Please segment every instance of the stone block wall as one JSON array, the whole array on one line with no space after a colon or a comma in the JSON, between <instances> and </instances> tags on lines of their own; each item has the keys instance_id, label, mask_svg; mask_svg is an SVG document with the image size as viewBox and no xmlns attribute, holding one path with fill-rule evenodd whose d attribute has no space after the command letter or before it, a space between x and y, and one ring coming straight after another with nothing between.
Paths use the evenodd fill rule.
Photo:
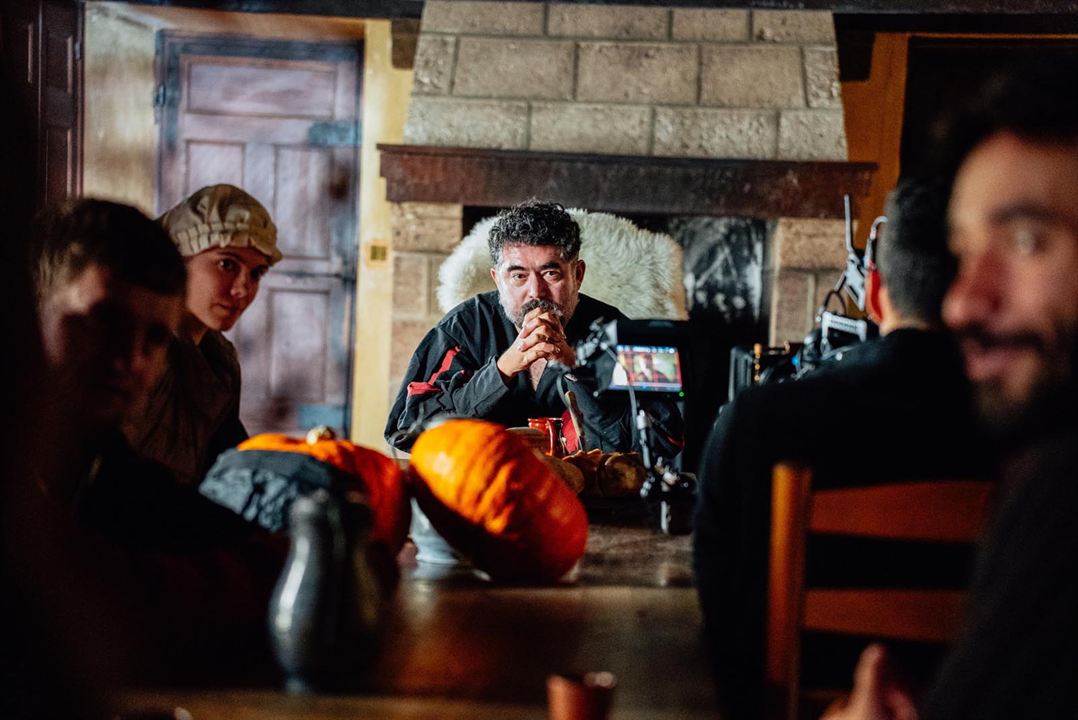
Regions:
<instances>
[{"instance_id":1,"label":"stone block wall","mask_svg":"<svg viewBox=\"0 0 1078 720\"><path fill-rule=\"evenodd\" d=\"M404 141L425 145L640 155L805 160L846 160L846 148L832 17L828 12L707 9L444 0L429 0L425 6L416 58L414 91Z\"/></svg>"},{"instance_id":2,"label":"stone block wall","mask_svg":"<svg viewBox=\"0 0 1078 720\"><path fill-rule=\"evenodd\" d=\"M393 204L393 326L390 368L390 404L395 398L411 356L426 333L435 325L442 315L435 297L439 269L443 261L462 236L462 208L458 205L415 203Z\"/></svg>"},{"instance_id":3,"label":"stone block wall","mask_svg":"<svg viewBox=\"0 0 1078 720\"><path fill-rule=\"evenodd\" d=\"M426 0L415 59L413 91L403 141L408 144L560 152L739 159L846 160L846 145L832 15L828 12L674 8L649 6ZM439 264L462 237L461 207L404 203L394 208L394 298L391 382L394 394L414 348L440 315L433 296ZM845 265L841 222L775 218L763 283L771 292L762 299L770 318L769 342L800 341L812 326L816 308Z\"/></svg>"},{"instance_id":4,"label":"stone block wall","mask_svg":"<svg viewBox=\"0 0 1078 720\"><path fill-rule=\"evenodd\" d=\"M827 294L834 286L845 268L844 225L842 221L812 219L796 219L782 218L775 223L770 236L770 266L767 271L770 284L769 342L774 346L787 342L801 342L814 325L816 312Z\"/></svg>"}]
</instances>

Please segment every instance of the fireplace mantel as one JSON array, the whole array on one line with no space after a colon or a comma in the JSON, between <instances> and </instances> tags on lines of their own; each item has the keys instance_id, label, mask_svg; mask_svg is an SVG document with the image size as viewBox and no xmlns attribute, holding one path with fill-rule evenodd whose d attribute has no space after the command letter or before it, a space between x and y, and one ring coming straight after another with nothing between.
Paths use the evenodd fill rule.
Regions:
<instances>
[{"instance_id":1,"label":"fireplace mantel","mask_svg":"<svg viewBox=\"0 0 1078 720\"><path fill-rule=\"evenodd\" d=\"M502 207L535 197L577 207L616 212L755 217L842 218L844 193L855 200L868 194L871 177L877 166L873 163L703 159L644 156L625 156L407 145L379 144L382 176L387 180L387 199L392 202L448 203L475 206Z\"/></svg>"}]
</instances>

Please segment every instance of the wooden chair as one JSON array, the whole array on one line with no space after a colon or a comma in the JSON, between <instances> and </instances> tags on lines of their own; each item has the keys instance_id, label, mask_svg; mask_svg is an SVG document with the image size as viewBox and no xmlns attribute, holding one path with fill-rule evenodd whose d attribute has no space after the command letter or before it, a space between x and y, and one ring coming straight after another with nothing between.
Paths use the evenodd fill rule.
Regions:
<instances>
[{"instance_id":1,"label":"wooden chair","mask_svg":"<svg viewBox=\"0 0 1078 720\"><path fill-rule=\"evenodd\" d=\"M767 673L770 717L797 719L803 694L799 685L801 632L805 630L896 639L945 642L955 637L964 593L954 591L886 588L817 589L804 587L806 538L811 533L887 539L973 543L977 538L987 516L991 483L974 481L907 482L883 485L812 491L812 470L794 464L779 464L774 467L768 602Z\"/></svg>"}]
</instances>

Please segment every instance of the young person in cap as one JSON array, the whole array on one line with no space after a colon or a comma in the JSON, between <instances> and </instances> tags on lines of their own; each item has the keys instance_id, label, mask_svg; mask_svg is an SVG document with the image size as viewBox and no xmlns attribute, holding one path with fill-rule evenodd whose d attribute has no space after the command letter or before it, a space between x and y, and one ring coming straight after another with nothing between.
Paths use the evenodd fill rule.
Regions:
<instances>
[{"instance_id":1,"label":"young person in cap","mask_svg":"<svg viewBox=\"0 0 1078 720\"><path fill-rule=\"evenodd\" d=\"M276 245L277 230L265 208L246 192L228 184L202 188L164 214L159 220L184 259L187 271L186 306L180 327L169 346L166 370L143 404L130 417L125 429L132 446L143 456L167 465L181 484L197 485L218 454L248 437L239 417L241 375L235 349L222 333L231 329L256 297L263 274L282 257Z\"/></svg>"}]
</instances>

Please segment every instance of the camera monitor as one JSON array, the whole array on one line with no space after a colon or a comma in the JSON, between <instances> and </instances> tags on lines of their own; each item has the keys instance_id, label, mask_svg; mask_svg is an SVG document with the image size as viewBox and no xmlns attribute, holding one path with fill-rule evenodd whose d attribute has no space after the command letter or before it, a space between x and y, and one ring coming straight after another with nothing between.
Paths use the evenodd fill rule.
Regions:
<instances>
[{"instance_id":1,"label":"camera monitor","mask_svg":"<svg viewBox=\"0 0 1078 720\"><path fill-rule=\"evenodd\" d=\"M608 389L613 390L628 390L630 386L637 392L654 392L679 394L682 390L682 375L680 357L677 348L672 346L642 345L628 345L618 344L615 349L617 361L613 368Z\"/></svg>"},{"instance_id":2,"label":"camera monitor","mask_svg":"<svg viewBox=\"0 0 1078 720\"><path fill-rule=\"evenodd\" d=\"M577 362L576 375L593 379L596 394L609 391L622 392L630 391L663 394L684 397L685 358L681 351L687 346L687 322L658 319L631 320L620 319L607 322L597 321L592 324L590 334L576 346Z\"/></svg>"}]
</instances>

